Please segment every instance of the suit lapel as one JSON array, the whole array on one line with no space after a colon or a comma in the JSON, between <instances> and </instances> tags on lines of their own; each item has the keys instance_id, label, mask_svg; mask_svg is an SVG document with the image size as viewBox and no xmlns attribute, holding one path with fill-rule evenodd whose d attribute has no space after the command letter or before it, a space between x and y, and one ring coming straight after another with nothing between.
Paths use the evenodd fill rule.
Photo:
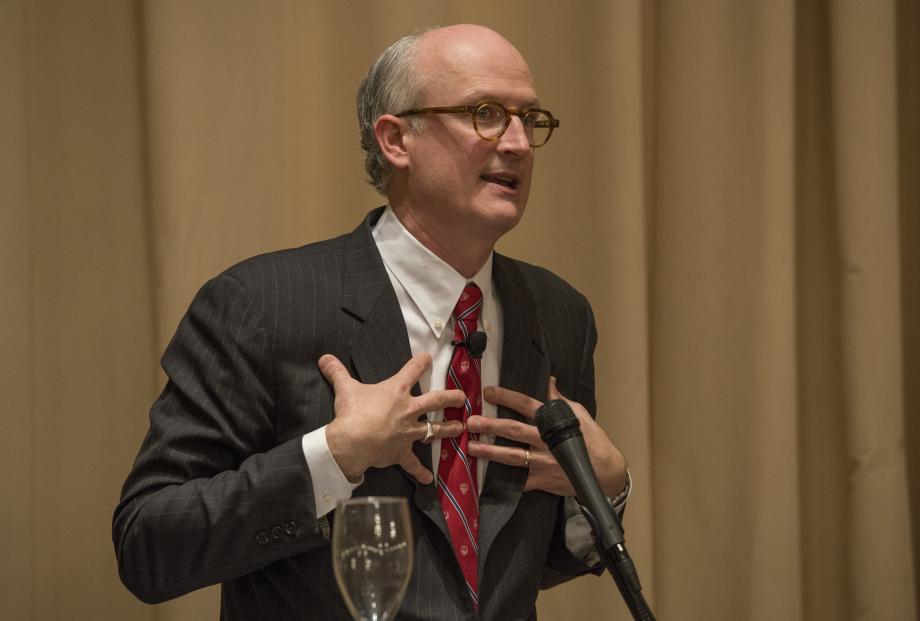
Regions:
<instances>
[{"instance_id":1,"label":"suit lapel","mask_svg":"<svg viewBox=\"0 0 920 621\"><path fill-rule=\"evenodd\" d=\"M379 211L373 211L359 228L346 238L343 262L343 299L342 310L359 322L349 343L351 359L360 380L365 383L374 383L384 380L399 370L411 355L407 333L398 302L371 233L371 228L379 217Z\"/></svg>"},{"instance_id":2,"label":"suit lapel","mask_svg":"<svg viewBox=\"0 0 920 621\"><path fill-rule=\"evenodd\" d=\"M372 228L382 212L382 208L371 212L365 222L346 239L343 275L343 311L360 322L349 344L351 362L359 380L364 383L375 383L385 380L398 372L411 356L411 347L399 303L371 233ZM429 517L449 539L449 534L442 515L435 485L422 485L399 467L400 472L414 483L415 488L414 501L419 510ZM431 447L417 442L413 448L416 455L426 468L431 469ZM417 383L411 393L419 396L420 390Z\"/></svg>"},{"instance_id":3,"label":"suit lapel","mask_svg":"<svg viewBox=\"0 0 920 621\"><path fill-rule=\"evenodd\" d=\"M493 262L493 279L501 306L503 321L503 344L500 377L500 386L527 394L541 401L545 400L550 368L543 350L544 334L537 317L535 299L524 283L522 275L512 261L496 253ZM529 472L525 468L509 466L493 461L488 465L483 491L480 496L480 573L481 577L489 550L496 537L514 512L520 499ZM500 406L497 417L524 420L523 416ZM525 446L521 443L496 437L496 445Z\"/></svg>"}]
</instances>

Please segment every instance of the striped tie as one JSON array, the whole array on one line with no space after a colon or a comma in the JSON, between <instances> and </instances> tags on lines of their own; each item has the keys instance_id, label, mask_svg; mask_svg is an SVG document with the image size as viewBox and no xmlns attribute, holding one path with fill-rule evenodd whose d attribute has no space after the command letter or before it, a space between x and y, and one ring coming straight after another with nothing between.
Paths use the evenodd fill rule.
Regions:
<instances>
[{"instance_id":1,"label":"striped tie","mask_svg":"<svg viewBox=\"0 0 920 621\"><path fill-rule=\"evenodd\" d=\"M467 448L470 437L475 435L464 431L458 439L443 440L438 471L438 488L444 517L450 533L455 554L465 579L467 588L474 604L478 608L478 559L479 501L476 457L469 457ZM456 408L444 408L445 420L460 420L465 422L469 416L482 414L480 360L472 357L465 346L471 333L475 332L482 301L482 293L475 284L470 283L464 289L454 311L455 324L454 339L455 346L446 381L446 389L462 389L466 396L465 406Z\"/></svg>"}]
</instances>

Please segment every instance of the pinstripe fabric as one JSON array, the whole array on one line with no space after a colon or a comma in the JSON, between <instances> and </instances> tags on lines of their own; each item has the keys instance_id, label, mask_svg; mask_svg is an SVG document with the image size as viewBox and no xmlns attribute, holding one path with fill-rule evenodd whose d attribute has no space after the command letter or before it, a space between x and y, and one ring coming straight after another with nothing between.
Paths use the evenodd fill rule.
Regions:
<instances>
[{"instance_id":1,"label":"pinstripe fabric","mask_svg":"<svg viewBox=\"0 0 920 621\"><path fill-rule=\"evenodd\" d=\"M381 211L376 209L352 234L296 249L267 254L242 262L205 284L192 303L161 361L169 381L150 411L150 428L126 482L113 518L113 537L121 578L137 597L150 602L166 600L206 585L222 582L222 619L347 619L332 576L329 540L322 534L325 521L315 519L312 485L300 444L301 435L331 421L333 393L315 365L322 353L336 354L362 382L377 382L395 373L411 355L397 300L369 231ZM537 589L587 571L564 547L561 498L542 492L521 493L527 470L491 463L480 498L480 617L499 620L533 618ZM594 411L592 354L596 338L590 308L582 296L547 271L496 255L493 276L505 320L501 384L543 399L549 374L556 374L561 390ZM399 619L475 619L449 539L434 485L420 485L398 468L370 469L356 493L413 497L416 564ZM430 466L430 450L417 444L419 459ZM546 292L539 307L529 292ZM500 409L499 417L518 417L515 413Z\"/></svg>"}]
</instances>

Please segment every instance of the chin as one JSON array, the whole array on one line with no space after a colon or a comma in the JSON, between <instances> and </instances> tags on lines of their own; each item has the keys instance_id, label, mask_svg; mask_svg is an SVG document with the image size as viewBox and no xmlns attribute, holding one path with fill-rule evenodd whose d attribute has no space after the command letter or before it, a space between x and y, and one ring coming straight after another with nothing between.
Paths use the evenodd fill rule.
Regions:
<instances>
[{"instance_id":1,"label":"chin","mask_svg":"<svg viewBox=\"0 0 920 621\"><path fill-rule=\"evenodd\" d=\"M507 201L502 201L497 204L492 204L485 207L485 213L483 219L483 225L488 228L491 234L496 240L500 237L514 228L520 221L523 215L524 209L524 204L518 204Z\"/></svg>"}]
</instances>

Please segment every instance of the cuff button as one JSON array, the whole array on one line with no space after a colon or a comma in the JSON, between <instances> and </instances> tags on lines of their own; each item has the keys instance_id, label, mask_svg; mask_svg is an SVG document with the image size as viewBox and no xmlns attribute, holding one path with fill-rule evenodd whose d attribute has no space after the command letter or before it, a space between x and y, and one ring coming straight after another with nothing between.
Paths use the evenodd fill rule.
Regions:
<instances>
[{"instance_id":1,"label":"cuff button","mask_svg":"<svg viewBox=\"0 0 920 621\"><path fill-rule=\"evenodd\" d=\"M297 524L293 521L288 521L285 525L284 529L287 536L292 537L296 534L297 528Z\"/></svg>"},{"instance_id":2,"label":"cuff button","mask_svg":"<svg viewBox=\"0 0 920 621\"><path fill-rule=\"evenodd\" d=\"M273 539L278 540L282 539L284 535L283 529L279 526L276 526L271 529L271 535Z\"/></svg>"},{"instance_id":3,"label":"cuff button","mask_svg":"<svg viewBox=\"0 0 920 621\"><path fill-rule=\"evenodd\" d=\"M268 533L264 531L259 531L256 535L255 539L258 544L263 545L267 545L270 541Z\"/></svg>"}]
</instances>

